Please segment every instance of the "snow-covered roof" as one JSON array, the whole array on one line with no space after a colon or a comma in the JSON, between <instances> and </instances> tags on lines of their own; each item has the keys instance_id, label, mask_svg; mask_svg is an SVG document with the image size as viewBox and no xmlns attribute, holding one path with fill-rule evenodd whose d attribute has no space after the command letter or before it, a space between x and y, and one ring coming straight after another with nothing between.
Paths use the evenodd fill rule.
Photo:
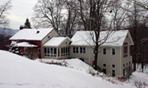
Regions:
<instances>
[{"instance_id":1,"label":"snow-covered roof","mask_svg":"<svg viewBox=\"0 0 148 88\"><path fill-rule=\"evenodd\" d=\"M17 46L20 47L39 47L37 45L31 44L27 42L20 42L22 43L17 43L16 47Z\"/></svg>"},{"instance_id":2,"label":"snow-covered roof","mask_svg":"<svg viewBox=\"0 0 148 88\"><path fill-rule=\"evenodd\" d=\"M23 47L39 47L36 45L32 44L28 42L24 42L18 43L16 41L12 41L11 44L12 46Z\"/></svg>"},{"instance_id":3,"label":"snow-covered roof","mask_svg":"<svg viewBox=\"0 0 148 88\"><path fill-rule=\"evenodd\" d=\"M52 38L43 45L45 46L49 46L56 47L60 46L67 38L70 42L71 40L67 37L54 37Z\"/></svg>"},{"instance_id":4,"label":"snow-covered roof","mask_svg":"<svg viewBox=\"0 0 148 88\"><path fill-rule=\"evenodd\" d=\"M41 40L49 33L53 30L53 28L49 28L47 29L25 29L21 30L15 34L15 35L10 38L10 40Z\"/></svg>"},{"instance_id":5,"label":"snow-covered roof","mask_svg":"<svg viewBox=\"0 0 148 88\"><path fill-rule=\"evenodd\" d=\"M102 44L100 43L105 42L100 46L122 46L125 39L128 34L130 37L131 37L128 30L121 30L117 31L101 31L100 34L99 44ZM71 40L72 40L72 41L71 45L74 46L86 46L93 45L91 46L95 45L95 42L92 40L95 40L95 36L94 31L77 31L74 36L73 36ZM108 35L107 39L108 40L104 41L107 35ZM132 42L133 45L133 42L131 38L130 38Z\"/></svg>"}]
</instances>

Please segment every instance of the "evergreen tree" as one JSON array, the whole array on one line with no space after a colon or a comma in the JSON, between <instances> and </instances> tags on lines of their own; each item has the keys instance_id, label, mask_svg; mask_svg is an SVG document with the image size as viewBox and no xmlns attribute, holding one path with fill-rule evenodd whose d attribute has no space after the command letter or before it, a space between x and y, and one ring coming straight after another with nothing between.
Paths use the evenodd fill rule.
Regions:
<instances>
[{"instance_id":1,"label":"evergreen tree","mask_svg":"<svg viewBox=\"0 0 148 88\"><path fill-rule=\"evenodd\" d=\"M24 28L30 28L31 30L31 25L28 18L27 17L25 24L24 23Z\"/></svg>"}]
</instances>

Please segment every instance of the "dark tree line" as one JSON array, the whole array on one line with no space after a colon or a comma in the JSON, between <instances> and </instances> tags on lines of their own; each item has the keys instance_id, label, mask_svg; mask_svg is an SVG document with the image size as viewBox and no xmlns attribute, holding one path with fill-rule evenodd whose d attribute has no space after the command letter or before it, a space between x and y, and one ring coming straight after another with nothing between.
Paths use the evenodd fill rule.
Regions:
<instances>
[{"instance_id":1,"label":"dark tree line","mask_svg":"<svg viewBox=\"0 0 148 88\"><path fill-rule=\"evenodd\" d=\"M9 23L9 19L7 18L8 10L10 10L12 6L11 5L11 0L10 0L5 3L1 5L0 6L0 28L1 26L0 31L0 49L8 50L8 47L5 46L9 44L9 40L10 36L9 34L6 34L5 30Z\"/></svg>"}]
</instances>

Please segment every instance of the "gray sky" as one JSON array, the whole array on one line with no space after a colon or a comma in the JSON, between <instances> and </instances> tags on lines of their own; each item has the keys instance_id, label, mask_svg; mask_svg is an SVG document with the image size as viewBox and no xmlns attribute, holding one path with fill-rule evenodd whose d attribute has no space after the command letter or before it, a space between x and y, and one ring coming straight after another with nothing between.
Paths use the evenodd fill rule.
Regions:
<instances>
[{"instance_id":1,"label":"gray sky","mask_svg":"<svg viewBox=\"0 0 148 88\"><path fill-rule=\"evenodd\" d=\"M33 17L33 8L37 2L39 0L11 0L11 4L12 6L11 10L8 11L9 15L8 13L7 17L10 21L9 28L15 29L19 29L20 25L24 25L24 24L26 20L26 18L30 18L29 19L31 22L31 17ZM1 4L6 2L9 0L0 0L0 2Z\"/></svg>"}]
</instances>

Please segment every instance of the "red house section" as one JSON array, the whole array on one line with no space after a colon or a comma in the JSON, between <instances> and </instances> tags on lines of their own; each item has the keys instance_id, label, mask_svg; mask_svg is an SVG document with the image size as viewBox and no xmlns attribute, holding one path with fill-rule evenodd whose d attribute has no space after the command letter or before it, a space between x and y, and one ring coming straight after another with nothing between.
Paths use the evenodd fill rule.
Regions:
<instances>
[{"instance_id":1,"label":"red house section","mask_svg":"<svg viewBox=\"0 0 148 88\"><path fill-rule=\"evenodd\" d=\"M17 41L17 43L26 42L39 46L37 47L33 47L34 50L35 48L36 52L37 50L39 54L38 57L41 58L41 50L42 52L41 47L41 41L29 40L13 40L13 41ZM26 47L19 47L20 54L23 55L24 55L24 48ZM10 45L11 43L12 41L10 41ZM29 46L28 48L30 48Z\"/></svg>"}]
</instances>

